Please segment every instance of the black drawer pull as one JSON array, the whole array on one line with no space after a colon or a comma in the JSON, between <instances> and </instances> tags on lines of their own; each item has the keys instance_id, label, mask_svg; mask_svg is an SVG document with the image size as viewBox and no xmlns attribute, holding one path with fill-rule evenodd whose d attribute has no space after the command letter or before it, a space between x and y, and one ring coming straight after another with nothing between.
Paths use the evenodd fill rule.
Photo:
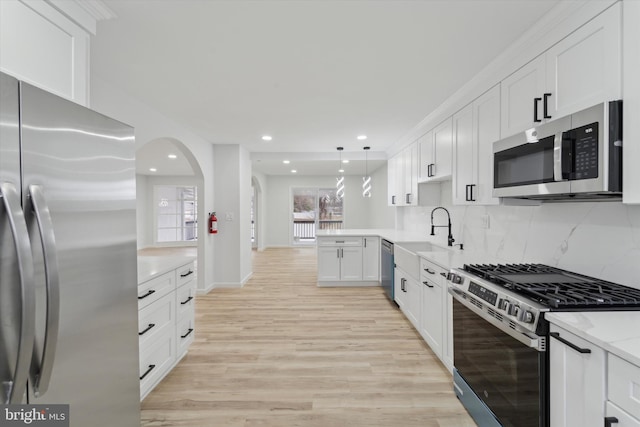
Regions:
<instances>
[{"instance_id":1,"label":"black drawer pull","mask_svg":"<svg viewBox=\"0 0 640 427\"><path fill-rule=\"evenodd\" d=\"M157 325L153 323L150 323L147 328L140 332L139 331L139 336L141 336L148 332L150 330Z\"/></svg>"},{"instance_id":2,"label":"black drawer pull","mask_svg":"<svg viewBox=\"0 0 640 427\"><path fill-rule=\"evenodd\" d=\"M189 296L186 300L180 303L182 305L184 305L190 302L193 298L193 296Z\"/></svg>"},{"instance_id":3,"label":"black drawer pull","mask_svg":"<svg viewBox=\"0 0 640 427\"><path fill-rule=\"evenodd\" d=\"M433 275L434 273L435 275L435 271L433 271L428 268L424 268L424 272L425 271L428 273Z\"/></svg>"},{"instance_id":4,"label":"black drawer pull","mask_svg":"<svg viewBox=\"0 0 640 427\"><path fill-rule=\"evenodd\" d=\"M141 300L155 293L157 291L152 289L145 294L141 296L138 296L138 299Z\"/></svg>"},{"instance_id":5,"label":"black drawer pull","mask_svg":"<svg viewBox=\"0 0 640 427\"><path fill-rule=\"evenodd\" d=\"M188 276L194 273L193 272L192 270L187 271L189 272L179 275L183 278Z\"/></svg>"},{"instance_id":6,"label":"black drawer pull","mask_svg":"<svg viewBox=\"0 0 640 427\"><path fill-rule=\"evenodd\" d=\"M613 424L615 424L619 423L619 420L615 417L605 417L604 422L604 426L607 427L612 427Z\"/></svg>"},{"instance_id":7,"label":"black drawer pull","mask_svg":"<svg viewBox=\"0 0 640 427\"><path fill-rule=\"evenodd\" d=\"M153 365L148 365L148 368L143 375L138 378L141 380L142 380L157 366L152 364Z\"/></svg>"},{"instance_id":8,"label":"black drawer pull","mask_svg":"<svg viewBox=\"0 0 640 427\"><path fill-rule=\"evenodd\" d=\"M430 288L433 288L434 286L429 284L427 281L423 281L422 283L426 286Z\"/></svg>"},{"instance_id":9,"label":"black drawer pull","mask_svg":"<svg viewBox=\"0 0 640 427\"><path fill-rule=\"evenodd\" d=\"M555 332L550 332L550 336L556 339L565 344L576 351L583 354L587 354L591 353L591 350L587 348L581 348L565 339L561 337L559 333Z\"/></svg>"},{"instance_id":10,"label":"black drawer pull","mask_svg":"<svg viewBox=\"0 0 640 427\"><path fill-rule=\"evenodd\" d=\"M183 339L189 336L194 330L193 328L189 328L187 333L183 335L181 335L182 340Z\"/></svg>"},{"instance_id":11,"label":"black drawer pull","mask_svg":"<svg viewBox=\"0 0 640 427\"><path fill-rule=\"evenodd\" d=\"M447 274L443 272L440 273L441 276L446 278L447 276Z\"/></svg>"}]
</instances>

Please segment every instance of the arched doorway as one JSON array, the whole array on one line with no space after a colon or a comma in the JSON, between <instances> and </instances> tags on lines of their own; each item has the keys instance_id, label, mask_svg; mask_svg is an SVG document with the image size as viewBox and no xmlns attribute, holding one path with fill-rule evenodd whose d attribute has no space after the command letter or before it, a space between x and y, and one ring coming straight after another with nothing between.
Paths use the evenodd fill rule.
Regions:
<instances>
[{"instance_id":1,"label":"arched doorway","mask_svg":"<svg viewBox=\"0 0 640 427\"><path fill-rule=\"evenodd\" d=\"M138 148L136 156L138 248L142 254L160 253L165 254L177 253L194 254L199 259L204 259L204 239L198 237L206 234L206 216L204 198L203 174L200 165L191 151L185 144L175 138L164 137L151 140ZM202 289L203 274L198 274L198 287ZM165 224L172 221L176 222L172 228ZM188 211L188 206L192 206L193 212ZM175 194L174 198L167 194ZM171 238L172 232L175 237Z\"/></svg>"}]
</instances>

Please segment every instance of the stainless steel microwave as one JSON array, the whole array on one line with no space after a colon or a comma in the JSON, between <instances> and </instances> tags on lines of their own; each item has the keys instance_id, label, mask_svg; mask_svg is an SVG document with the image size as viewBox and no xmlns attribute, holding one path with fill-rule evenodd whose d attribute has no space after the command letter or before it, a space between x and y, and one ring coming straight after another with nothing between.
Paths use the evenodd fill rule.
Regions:
<instances>
[{"instance_id":1,"label":"stainless steel microwave","mask_svg":"<svg viewBox=\"0 0 640 427\"><path fill-rule=\"evenodd\" d=\"M622 194L622 100L599 104L571 115L550 122L496 142L493 146L494 160L494 177L493 196L497 197L554 200L590 199L612 199L620 198Z\"/></svg>"}]
</instances>

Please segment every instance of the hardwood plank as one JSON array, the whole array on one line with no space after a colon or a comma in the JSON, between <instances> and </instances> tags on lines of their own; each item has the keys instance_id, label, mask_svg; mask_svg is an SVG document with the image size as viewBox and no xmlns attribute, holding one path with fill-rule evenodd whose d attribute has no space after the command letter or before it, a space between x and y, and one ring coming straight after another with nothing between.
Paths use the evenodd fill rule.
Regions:
<instances>
[{"instance_id":1,"label":"hardwood plank","mask_svg":"<svg viewBox=\"0 0 640 427\"><path fill-rule=\"evenodd\" d=\"M180 363L142 403L142 426L218 426L239 427L294 426L315 427L337 426L470 427L476 426L455 396L450 375L398 309L387 300L381 288L317 288L316 283L316 257L314 248L278 248L253 253L254 275L243 289L217 289L196 299L196 336L190 351Z\"/></svg>"}]
</instances>

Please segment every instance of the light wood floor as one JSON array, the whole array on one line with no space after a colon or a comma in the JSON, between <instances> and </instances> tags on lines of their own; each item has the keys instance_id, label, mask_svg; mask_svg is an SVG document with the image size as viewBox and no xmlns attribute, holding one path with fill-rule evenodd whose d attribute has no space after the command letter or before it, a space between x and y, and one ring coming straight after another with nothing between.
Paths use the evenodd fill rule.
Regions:
<instances>
[{"instance_id":1,"label":"light wood floor","mask_svg":"<svg viewBox=\"0 0 640 427\"><path fill-rule=\"evenodd\" d=\"M254 275L243 289L216 289L196 300L196 332L195 341L186 357L142 403L142 426L290 427L366 426L401 427L476 427L453 393L451 377L397 308L391 305L380 288L316 288L316 254L313 248L284 248L254 252Z\"/></svg>"}]
</instances>

